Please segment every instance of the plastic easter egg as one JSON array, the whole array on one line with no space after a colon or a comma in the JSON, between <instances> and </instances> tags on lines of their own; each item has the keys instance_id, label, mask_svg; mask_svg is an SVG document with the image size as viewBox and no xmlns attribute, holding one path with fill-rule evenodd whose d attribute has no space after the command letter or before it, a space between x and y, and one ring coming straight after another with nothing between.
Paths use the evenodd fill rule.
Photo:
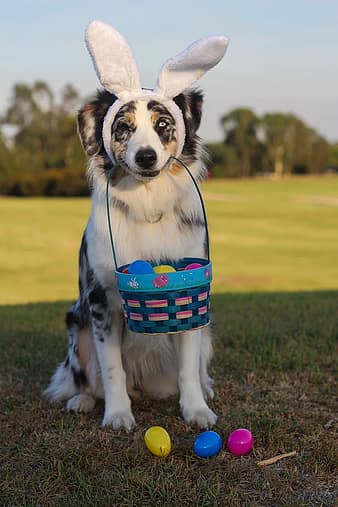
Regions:
<instances>
[{"instance_id":1,"label":"plastic easter egg","mask_svg":"<svg viewBox=\"0 0 338 507\"><path fill-rule=\"evenodd\" d=\"M185 270L190 270L197 269L202 267L202 264L198 263L191 263L185 267Z\"/></svg>"},{"instance_id":2,"label":"plastic easter egg","mask_svg":"<svg viewBox=\"0 0 338 507\"><path fill-rule=\"evenodd\" d=\"M155 266L153 269L155 273L165 273L174 272L176 271L175 268L169 265L157 265L159 266Z\"/></svg>"},{"instance_id":3,"label":"plastic easter egg","mask_svg":"<svg viewBox=\"0 0 338 507\"><path fill-rule=\"evenodd\" d=\"M237 456L241 456L247 454L253 447L254 439L252 434L249 430L244 428L241 428L234 431L229 435L227 443L228 448L231 453Z\"/></svg>"},{"instance_id":4,"label":"plastic easter egg","mask_svg":"<svg viewBox=\"0 0 338 507\"><path fill-rule=\"evenodd\" d=\"M167 431L163 428L159 426L155 426L148 429L145 434L144 438L146 447L148 448L150 452L156 456L163 457L167 456L171 450L171 440L169 435Z\"/></svg>"},{"instance_id":5,"label":"plastic easter egg","mask_svg":"<svg viewBox=\"0 0 338 507\"><path fill-rule=\"evenodd\" d=\"M124 274L128 274L129 272L128 267L126 268L121 272Z\"/></svg>"},{"instance_id":6,"label":"plastic easter egg","mask_svg":"<svg viewBox=\"0 0 338 507\"><path fill-rule=\"evenodd\" d=\"M205 458L213 456L217 454L221 450L222 446L222 440L220 436L217 432L213 431L205 431L199 435L196 439L194 443L194 451L197 456Z\"/></svg>"},{"instance_id":7,"label":"plastic easter egg","mask_svg":"<svg viewBox=\"0 0 338 507\"><path fill-rule=\"evenodd\" d=\"M142 260L136 260L130 264L128 268L128 273L131 274L150 274L154 272L153 268L149 262Z\"/></svg>"}]
</instances>

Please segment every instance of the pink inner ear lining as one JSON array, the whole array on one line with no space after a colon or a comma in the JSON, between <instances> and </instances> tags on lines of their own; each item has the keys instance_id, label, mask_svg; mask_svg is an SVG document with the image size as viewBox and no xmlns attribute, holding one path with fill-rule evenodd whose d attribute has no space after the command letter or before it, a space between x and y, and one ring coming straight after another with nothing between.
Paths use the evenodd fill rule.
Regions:
<instances>
[{"instance_id":1,"label":"pink inner ear lining","mask_svg":"<svg viewBox=\"0 0 338 507\"><path fill-rule=\"evenodd\" d=\"M103 124L102 135L104 146L107 153L112 161L115 162L111 149L111 127L115 117L120 108L129 101L136 100L155 100L163 104L173 116L176 122L177 140L177 147L175 156L179 157L183 150L186 133L183 115L181 109L176 105L174 101L154 92L151 90L144 90L131 93L123 93L123 97L117 99L108 110L104 118Z\"/></svg>"}]
</instances>

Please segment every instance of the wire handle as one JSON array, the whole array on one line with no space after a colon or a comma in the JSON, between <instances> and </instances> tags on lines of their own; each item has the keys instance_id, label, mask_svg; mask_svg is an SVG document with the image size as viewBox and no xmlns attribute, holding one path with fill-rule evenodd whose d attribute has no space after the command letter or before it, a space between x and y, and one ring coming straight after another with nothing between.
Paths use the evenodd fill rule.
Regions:
<instances>
[{"instance_id":1,"label":"wire handle","mask_svg":"<svg viewBox=\"0 0 338 507\"><path fill-rule=\"evenodd\" d=\"M117 269L117 264L116 255L115 251L111 225L110 209L109 202L109 184L111 176L114 170L117 165L114 165L112 169L109 171L107 179L106 188L106 208L107 212L108 226L110 241L111 243L112 253L115 265L116 271Z\"/></svg>"},{"instance_id":2,"label":"wire handle","mask_svg":"<svg viewBox=\"0 0 338 507\"><path fill-rule=\"evenodd\" d=\"M208 226L205 208L202 195L195 179L187 165L179 159L173 156L169 157L182 165L189 175L193 183L198 195L202 209L206 235L207 259L210 263L210 250L209 235ZM107 178L106 191L106 206L107 212L108 228L111 245L113 258L116 270L118 268L115 249L114 244L112 232L110 212L109 199L109 185L110 179L115 168L118 164L113 166L113 167L108 174Z\"/></svg>"},{"instance_id":3,"label":"wire handle","mask_svg":"<svg viewBox=\"0 0 338 507\"><path fill-rule=\"evenodd\" d=\"M206 235L207 257L208 262L210 262L210 252L209 233L206 212L202 195L198 185L195 179L187 165L179 159L173 156L170 157L175 160L181 164L185 169L189 175L191 179L198 194L198 195L202 209Z\"/></svg>"}]
</instances>

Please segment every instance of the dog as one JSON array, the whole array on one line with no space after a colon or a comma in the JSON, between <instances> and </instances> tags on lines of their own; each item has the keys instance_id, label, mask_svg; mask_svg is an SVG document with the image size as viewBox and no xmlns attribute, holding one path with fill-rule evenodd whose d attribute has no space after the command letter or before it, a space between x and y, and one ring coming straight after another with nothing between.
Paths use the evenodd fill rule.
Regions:
<instances>
[{"instance_id":1,"label":"dog","mask_svg":"<svg viewBox=\"0 0 338 507\"><path fill-rule=\"evenodd\" d=\"M109 203L117 258L120 266L138 259L144 259L158 264L164 259L176 261L185 257L206 257L205 225L198 196L186 171L174 158L179 140L177 117L163 102L154 99L152 95L125 101L116 113L109 131L108 147L102 136L106 115L119 98L108 90L100 90L94 100L83 106L78 115L78 132L88 160L88 175L92 190L92 209L82 240L79 257L79 298L65 315L69 342L67 357L57 368L45 393L50 400L57 402L64 401L68 410L79 412L92 411L98 398L106 400L102 425L129 431L135 424L130 398L140 392L152 398L164 398L178 394L182 414L185 421L203 428L216 424L217 415L207 406L207 399L213 399L213 382L208 373L208 365L212 355L212 341L209 327L175 334L144 335L130 331L125 324L121 297L116 286L111 248L107 227L106 194L107 175L111 174L109 182ZM172 99L183 117L185 132L180 158L187 166L196 180L201 181L206 175L202 145L197 133L201 120L203 97L199 90L194 89L177 95Z\"/></svg>"}]
</instances>

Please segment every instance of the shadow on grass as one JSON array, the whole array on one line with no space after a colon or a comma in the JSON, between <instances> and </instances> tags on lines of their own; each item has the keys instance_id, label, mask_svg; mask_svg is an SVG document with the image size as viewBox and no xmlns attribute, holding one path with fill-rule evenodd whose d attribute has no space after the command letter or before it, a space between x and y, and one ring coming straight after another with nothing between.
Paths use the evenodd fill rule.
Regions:
<instances>
[{"instance_id":1,"label":"shadow on grass","mask_svg":"<svg viewBox=\"0 0 338 507\"><path fill-rule=\"evenodd\" d=\"M212 310L216 338L215 345L216 352L213 366L218 375L228 374L240 376L250 371L278 370L285 372L310 370L314 373L323 369L327 372L334 368L334 349L337 343L338 333L338 291L321 291L317 292L226 294L217 294L212 296ZM67 344L64 322L64 315L71 303L65 302L27 304L11 306L0 306L0 340L3 357L0 367L3 373L16 371L42 382L46 382L57 362L63 359Z\"/></svg>"},{"instance_id":2,"label":"shadow on grass","mask_svg":"<svg viewBox=\"0 0 338 507\"><path fill-rule=\"evenodd\" d=\"M334 433L335 353L338 329L338 291L291 293L218 294L212 297L212 308L216 323L217 336L212 370L216 379L216 397L212 405L219 417L216 429L224 436L238 426L248 426L255 435L255 452L243 458L234 458L225 450L211 460L202 460L193 455L192 446L198 430L185 424L179 416L178 402L141 400L132 403L138 426L132 434L98 428L103 409L102 403L92 414L74 416L41 400L41 391L46 385L58 362L64 358L67 345L64 322L64 314L71 302L43 303L0 307L1 378L0 417L3 423L0 439L4 452L2 489L4 493L1 505L119 505L124 506L219 505L248 507L261 506L334 506L336 499L336 455ZM152 424L165 426L173 438L173 451L166 460L158 460L148 454L143 442L144 431ZM256 460L294 449L298 451L298 457L262 470L255 465Z\"/></svg>"}]
</instances>

